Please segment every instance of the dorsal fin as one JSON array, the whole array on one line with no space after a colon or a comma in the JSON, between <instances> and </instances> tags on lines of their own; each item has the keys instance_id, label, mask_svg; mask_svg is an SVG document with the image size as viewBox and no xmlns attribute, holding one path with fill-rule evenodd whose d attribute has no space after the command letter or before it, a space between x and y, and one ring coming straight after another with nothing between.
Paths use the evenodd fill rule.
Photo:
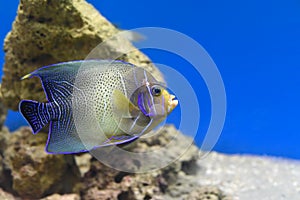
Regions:
<instances>
[{"instance_id":1,"label":"dorsal fin","mask_svg":"<svg viewBox=\"0 0 300 200\"><path fill-rule=\"evenodd\" d=\"M22 77L21 80L32 77L36 76L40 78L48 100L53 102L55 97L60 96L59 92L64 91L65 96L73 90L77 73L82 71L95 69L98 70L104 70L113 65L122 65L127 64L133 66L132 64L127 63L119 61L107 60L80 60L78 61L73 61L60 63L43 67L36 70ZM56 90L53 89L56 88Z\"/></svg>"}]
</instances>

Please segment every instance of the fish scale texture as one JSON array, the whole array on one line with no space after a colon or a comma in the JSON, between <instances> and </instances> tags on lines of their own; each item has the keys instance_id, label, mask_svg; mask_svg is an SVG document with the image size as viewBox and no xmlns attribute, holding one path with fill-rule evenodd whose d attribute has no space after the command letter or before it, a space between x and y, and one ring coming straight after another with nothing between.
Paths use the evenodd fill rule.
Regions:
<instances>
[{"instance_id":1,"label":"fish scale texture","mask_svg":"<svg viewBox=\"0 0 300 200\"><path fill-rule=\"evenodd\" d=\"M101 66L102 70L94 70L86 74L79 72L75 82L76 87L81 88L85 88L85 92L86 94L85 98L89 99L87 108L89 109L88 113L92 113L95 112L97 121L99 121L101 127L105 133L113 130L117 129L118 125L113 114L112 95L113 91L116 89L126 94L127 88L127 84L125 89L122 86L121 81L134 67L123 64L119 63L120 64L110 64ZM78 122L81 118L81 112L75 112L79 115L78 118ZM77 92L73 95L77 96ZM79 100L79 102L83 102L83 100ZM84 68L85 66L81 67Z\"/></svg>"}]
</instances>

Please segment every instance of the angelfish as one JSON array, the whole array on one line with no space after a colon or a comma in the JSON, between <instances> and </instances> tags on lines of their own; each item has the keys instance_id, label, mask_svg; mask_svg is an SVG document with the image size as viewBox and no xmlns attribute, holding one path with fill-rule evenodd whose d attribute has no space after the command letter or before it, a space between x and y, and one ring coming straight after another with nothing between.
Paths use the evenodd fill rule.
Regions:
<instances>
[{"instance_id":1,"label":"angelfish","mask_svg":"<svg viewBox=\"0 0 300 200\"><path fill-rule=\"evenodd\" d=\"M165 86L159 82L148 72L143 68L121 61L99 60L82 60L60 63L40 68L24 76L22 80L27 78L36 77L40 78L48 102L39 102L31 100L22 100L19 104L19 110L30 126L34 135L38 132L46 125L50 122L48 138L45 150L50 153L54 153L63 154L85 152L100 147L129 143L137 139L142 135L150 131L166 118L169 113L177 106L178 102L173 95L169 94Z\"/></svg>"}]
</instances>

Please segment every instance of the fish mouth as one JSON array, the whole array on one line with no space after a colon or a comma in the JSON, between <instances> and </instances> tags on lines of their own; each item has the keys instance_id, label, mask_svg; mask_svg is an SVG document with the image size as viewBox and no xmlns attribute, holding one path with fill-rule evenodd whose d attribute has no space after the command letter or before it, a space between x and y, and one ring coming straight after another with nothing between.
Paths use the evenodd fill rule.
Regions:
<instances>
[{"instance_id":1,"label":"fish mouth","mask_svg":"<svg viewBox=\"0 0 300 200\"><path fill-rule=\"evenodd\" d=\"M169 102L168 100L169 107L169 111L173 110L178 104L178 101L174 95L170 95Z\"/></svg>"}]
</instances>

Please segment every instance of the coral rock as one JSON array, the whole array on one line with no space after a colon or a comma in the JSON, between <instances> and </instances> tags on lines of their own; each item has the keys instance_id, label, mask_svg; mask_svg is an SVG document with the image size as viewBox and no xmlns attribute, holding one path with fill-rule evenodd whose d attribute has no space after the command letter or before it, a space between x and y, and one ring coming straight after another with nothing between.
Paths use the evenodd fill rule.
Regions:
<instances>
[{"instance_id":1,"label":"coral rock","mask_svg":"<svg viewBox=\"0 0 300 200\"><path fill-rule=\"evenodd\" d=\"M76 163L80 171L81 176L83 177L86 172L89 171L91 163L90 161L92 157L89 153L82 153L84 154L79 154L74 156Z\"/></svg>"},{"instance_id":2,"label":"coral rock","mask_svg":"<svg viewBox=\"0 0 300 200\"><path fill-rule=\"evenodd\" d=\"M15 198L12 194L8 193L3 190L2 189L1 187L0 190L0 199L3 200L17 200L17 198Z\"/></svg>"},{"instance_id":3,"label":"coral rock","mask_svg":"<svg viewBox=\"0 0 300 200\"><path fill-rule=\"evenodd\" d=\"M1 92L0 93L0 131L5 121L7 113L7 109L2 102L3 100ZM1 83L0 85L0 92L1 90Z\"/></svg>"},{"instance_id":4,"label":"coral rock","mask_svg":"<svg viewBox=\"0 0 300 200\"><path fill-rule=\"evenodd\" d=\"M50 196L47 196L47 197L40 199L43 200L80 200L80 198L78 194L66 194L64 195L54 194Z\"/></svg>"},{"instance_id":5,"label":"coral rock","mask_svg":"<svg viewBox=\"0 0 300 200\"><path fill-rule=\"evenodd\" d=\"M83 195L83 199L92 200L121 199L125 200L146 199L162 199L156 174L130 174L125 172L121 172L114 169L106 166L102 164L97 160L93 160L91 170L85 175L84 180L84 187L82 191Z\"/></svg>"},{"instance_id":6,"label":"coral rock","mask_svg":"<svg viewBox=\"0 0 300 200\"><path fill-rule=\"evenodd\" d=\"M230 200L230 198L225 196L220 190L218 187L212 186L202 186L204 187L200 187L192 191L190 194L186 199L187 200L226 200Z\"/></svg>"},{"instance_id":7,"label":"coral rock","mask_svg":"<svg viewBox=\"0 0 300 200\"><path fill-rule=\"evenodd\" d=\"M36 135L32 135L30 128L23 128L11 134L7 141L7 147L4 151L4 166L11 171L12 181L12 189L22 197L29 198L38 198L43 196L48 193L57 192L72 192L74 185L78 180L80 176L79 171L71 155L59 155L47 154L44 149L47 136L46 134L40 133Z\"/></svg>"},{"instance_id":8,"label":"coral rock","mask_svg":"<svg viewBox=\"0 0 300 200\"><path fill-rule=\"evenodd\" d=\"M0 183L4 182L3 181L3 176L4 178L3 172L4 174L3 169L3 159L0 153Z\"/></svg>"},{"instance_id":9,"label":"coral rock","mask_svg":"<svg viewBox=\"0 0 300 200\"><path fill-rule=\"evenodd\" d=\"M4 166L4 160L3 156L4 151L8 146L8 140L10 136L10 134L7 128L8 127L3 127L1 131L0 132L0 187L4 188L3 189L11 191L11 177L10 170Z\"/></svg>"},{"instance_id":10,"label":"coral rock","mask_svg":"<svg viewBox=\"0 0 300 200\"><path fill-rule=\"evenodd\" d=\"M34 99L40 101L46 100L42 88L37 78L28 80L20 81L20 78L30 72L40 67L47 65L65 61L85 59L88 55L97 45L118 33L118 29L108 21L92 6L83 0L63 0L59 1L43 0L21 0L18 9L18 14L13 24L12 30L5 39L4 48L6 53L5 58L4 73L1 90L3 97L3 102L8 108L16 110L20 99ZM143 54L132 46L129 41L125 39L117 39L112 42L108 42L96 51L93 51L97 54L96 58L107 59L113 59L118 58L131 63L144 67L159 80L162 81L162 77L160 73L151 63L148 57Z\"/></svg>"},{"instance_id":11,"label":"coral rock","mask_svg":"<svg viewBox=\"0 0 300 200\"><path fill-rule=\"evenodd\" d=\"M181 174L187 175L188 174L194 174L197 167L195 160L198 158L198 148L192 144L186 151L184 155L180 157L180 153L179 149L182 148L179 141L190 140L191 139L181 134L172 126L166 126L161 129L159 135L151 137L145 139L137 140L131 148L132 151L139 152L151 151L155 149L160 145L163 146L173 141L175 145L170 145L167 151L162 151L162 158L166 158L169 159L171 157L180 158L171 163L167 167L145 173L132 173L122 172L106 166L97 160L93 159L90 171L85 174L84 181L84 188L82 189L83 199L122 199L126 200L143 199L166 199L162 196L168 192L168 187L176 184ZM127 159L128 164L138 163ZM184 168L185 164L189 166L189 168ZM110 159L114 159L112 154ZM136 168L140 166L132 166Z\"/></svg>"},{"instance_id":12,"label":"coral rock","mask_svg":"<svg viewBox=\"0 0 300 200\"><path fill-rule=\"evenodd\" d=\"M9 129L8 131L7 127L3 127L1 131L0 132L0 154L3 154L3 152L7 147L8 146L7 142L10 136Z\"/></svg>"}]
</instances>

